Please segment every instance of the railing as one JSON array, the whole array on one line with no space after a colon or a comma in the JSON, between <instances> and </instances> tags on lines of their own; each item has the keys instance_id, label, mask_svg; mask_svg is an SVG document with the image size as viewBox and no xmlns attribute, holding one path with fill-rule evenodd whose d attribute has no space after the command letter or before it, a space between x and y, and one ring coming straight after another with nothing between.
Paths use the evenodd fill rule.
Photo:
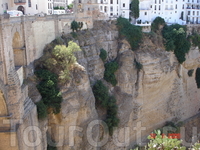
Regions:
<instances>
[{"instance_id":1,"label":"railing","mask_svg":"<svg viewBox=\"0 0 200 150\"><path fill-rule=\"evenodd\" d=\"M14 0L14 3L26 3L26 0Z\"/></svg>"}]
</instances>

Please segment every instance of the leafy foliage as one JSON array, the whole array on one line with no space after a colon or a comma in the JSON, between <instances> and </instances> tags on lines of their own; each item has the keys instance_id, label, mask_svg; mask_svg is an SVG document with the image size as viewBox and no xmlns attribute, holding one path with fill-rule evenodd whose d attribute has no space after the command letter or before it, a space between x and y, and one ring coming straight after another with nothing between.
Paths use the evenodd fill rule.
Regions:
<instances>
[{"instance_id":1,"label":"leafy foliage","mask_svg":"<svg viewBox=\"0 0 200 150\"><path fill-rule=\"evenodd\" d=\"M193 145L192 146L191 150L199 150L200 148L200 143L196 143Z\"/></svg>"},{"instance_id":2,"label":"leafy foliage","mask_svg":"<svg viewBox=\"0 0 200 150\"><path fill-rule=\"evenodd\" d=\"M152 23L151 26L151 30L155 32L158 30L160 25L164 25L165 24L165 20L164 19L160 17L156 17Z\"/></svg>"},{"instance_id":3,"label":"leafy foliage","mask_svg":"<svg viewBox=\"0 0 200 150\"><path fill-rule=\"evenodd\" d=\"M118 108L116 104L116 100L115 97L111 96L109 98L107 112L107 117L105 121L108 127L110 135L114 134L113 133L113 128L118 126L119 122L119 118L117 116L117 112Z\"/></svg>"},{"instance_id":4,"label":"leafy foliage","mask_svg":"<svg viewBox=\"0 0 200 150\"><path fill-rule=\"evenodd\" d=\"M42 99L39 104L38 106L37 104L39 110L37 115L42 114L43 117L45 113L44 114L45 106L44 108L43 104L47 106L47 108L52 108L54 114L55 113L59 113L60 111L62 99L61 93L60 93L58 88L57 87L57 76L49 71L47 70L38 70L35 72L36 76L40 79L40 82L37 86L37 88L40 93L42 97Z\"/></svg>"},{"instance_id":5,"label":"leafy foliage","mask_svg":"<svg viewBox=\"0 0 200 150\"><path fill-rule=\"evenodd\" d=\"M131 46L132 50L136 50L139 46L140 41L141 43L142 36L142 32L141 27L130 24L130 23L127 19L120 17L117 20L117 25L119 32L120 37L122 38L126 38L129 43Z\"/></svg>"},{"instance_id":6,"label":"leafy foliage","mask_svg":"<svg viewBox=\"0 0 200 150\"><path fill-rule=\"evenodd\" d=\"M174 53L176 56L179 63L183 63L184 62L186 58L185 59L185 54L188 53L188 52L190 48L190 43L187 39L186 34L186 27L178 24L176 24L169 26L165 25L163 29L163 37L164 37L166 41L165 43L165 47L167 51L174 51Z\"/></svg>"},{"instance_id":7,"label":"leafy foliage","mask_svg":"<svg viewBox=\"0 0 200 150\"><path fill-rule=\"evenodd\" d=\"M55 8L54 6L54 10L63 10L66 9L62 6L58 7L60 6L56 6Z\"/></svg>"},{"instance_id":8,"label":"leafy foliage","mask_svg":"<svg viewBox=\"0 0 200 150\"><path fill-rule=\"evenodd\" d=\"M107 57L107 51L103 49L100 49L100 55L99 55L103 62L104 61L105 61Z\"/></svg>"},{"instance_id":9,"label":"leafy foliage","mask_svg":"<svg viewBox=\"0 0 200 150\"><path fill-rule=\"evenodd\" d=\"M68 9L73 9L73 4L72 3L68 5L67 4Z\"/></svg>"},{"instance_id":10,"label":"leafy foliage","mask_svg":"<svg viewBox=\"0 0 200 150\"><path fill-rule=\"evenodd\" d=\"M104 79L108 82L110 82L114 87L117 83L117 81L114 73L117 71L118 67L118 63L115 61L111 61L113 62L109 62L104 65L105 66Z\"/></svg>"},{"instance_id":11,"label":"leafy foliage","mask_svg":"<svg viewBox=\"0 0 200 150\"><path fill-rule=\"evenodd\" d=\"M36 103L38 116L39 119L43 119L47 117L47 108L45 104L44 104L42 100Z\"/></svg>"},{"instance_id":12,"label":"leafy foliage","mask_svg":"<svg viewBox=\"0 0 200 150\"><path fill-rule=\"evenodd\" d=\"M57 147L52 146L48 145L47 148L47 150L57 150Z\"/></svg>"},{"instance_id":13,"label":"leafy foliage","mask_svg":"<svg viewBox=\"0 0 200 150\"><path fill-rule=\"evenodd\" d=\"M102 83L103 82L99 80L94 84L93 89L93 91L95 98L98 104L99 103L103 108L107 109L107 117L105 121L107 124L109 130L109 134L112 135L113 133L114 127L117 127L119 122L119 120L117 116L117 112L118 108L116 104L116 100L113 96L109 96L108 88Z\"/></svg>"},{"instance_id":14,"label":"leafy foliage","mask_svg":"<svg viewBox=\"0 0 200 150\"><path fill-rule=\"evenodd\" d=\"M194 33L191 37L192 41L192 43L194 46L198 46L199 50L200 48L200 35L199 35L195 33L195 35Z\"/></svg>"},{"instance_id":15,"label":"leafy foliage","mask_svg":"<svg viewBox=\"0 0 200 150\"><path fill-rule=\"evenodd\" d=\"M188 76L191 77L193 75L194 69L192 69L188 71Z\"/></svg>"},{"instance_id":16,"label":"leafy foliage","mask_svg":"<svg viewBox=\"0 0 200 150\"><path fill-rule=\"evenodd\" d=\"M131 16L133 16L136 20L139 16L139 0L132 0L131 5Z\"/></svg>"},{"instance_id":17,"label":"leafy foliage","mask_svg":"<svg viewBox=\"0 0 200 150\"><path fill-rule=\"evenodd\" d=\"M109 97L108 88L105 86L104 85L102 82L103 81L98 80L93 87L93 91L96 101L99 102L102 107L107 108L108 106Z\"/></svg>"},{"instance_id":18,"label":"leafy foliage","mask_svg":"<svg viewBox=\"0 0 200 150\"><path fill-rule=\"evenodd\" d=\"M44 66L49 70L56 73L58 72L58 74L59 78L58 78L61 83L63 83L69 80L70 78L70 69L76 62L76 57L74 56L74 52L79 51L81 50L79 46L74 42L70 41L68 44L68 47L67 47L64 45L56 45L52 51L51 53L51 57L45 60L44 62Z\"/></svg>"},{"instance_id":19,"label":"leafy foliage","mask_svg":"<svg viewBox=\"0 0 200 150\"><path fill-rule=\"evenodd\" d=\"M79 27L78 22L76 22L75 20L71 22L71 28L73 32L78 30Z\"/></svg>"},{"instance_id":20,"label":"leafy foliage","mask_svg":"<svg viewBox=\"0 0 200 150\"><path fill-rule=\"evenodd\" d=\"M165 136L161 135L161 131L159 130L157 130L156 132L155 130L156 136L154 140L151 136L148 136L148 139L150 139L150 142L148 144L148 148L146 149L151 150L185 150L186 148L186 147L181 146L181 142L183 141L176 139L171 139L164 135Z\"/></svg>"},{"instance_id":21,"label":"leafy foliage","mask_svg":"<svg viewBox=\"0 0 200 150\"><path fill-rule=\"evenodd\" d=\"M196 78L195 76L197 87L200 88L200 68L197 68L196 73Z\"/></svg>"}]
</instances>

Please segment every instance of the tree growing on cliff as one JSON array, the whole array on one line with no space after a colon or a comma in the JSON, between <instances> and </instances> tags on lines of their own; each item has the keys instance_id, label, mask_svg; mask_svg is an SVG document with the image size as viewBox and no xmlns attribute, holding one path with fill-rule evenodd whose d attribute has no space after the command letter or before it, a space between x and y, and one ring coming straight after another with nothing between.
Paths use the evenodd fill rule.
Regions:
<instances>
[{"instance_id":1,"label":"tree growing on cliff","mask_svg":"<svg viewBox=\"0 0 200 150\"><path fill-rule=\"evenodd\" d=\"M76 31L76 33L79 27L78 21L77 23L75 20L71 22L71 28L73 32Z\"/></svg>"},{"instance_id":2,"label":"tree growing on cliff","mask_svg":"<svg viewBox=\"0 0 200 150\"><path fill-rule=\"evenodd\" d=\"M139 0L132 0L131 5L131 16L133 16L136 20L139 16Z\"/></svg>"}]
</instances>

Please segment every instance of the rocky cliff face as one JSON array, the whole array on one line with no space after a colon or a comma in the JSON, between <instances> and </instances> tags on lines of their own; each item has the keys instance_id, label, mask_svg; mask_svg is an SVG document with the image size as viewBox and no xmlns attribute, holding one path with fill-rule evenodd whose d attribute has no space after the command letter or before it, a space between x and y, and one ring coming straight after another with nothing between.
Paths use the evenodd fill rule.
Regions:
<instances>
[{"instance_id":1,"label":"rocky cliff face","mask_svg":"<svg viewBox=\"0 0 200 150\"><path fill-rule=\"evenodd\" d=\"M195 71L200 65L200 53L198 49L193 46L187 55L187 59L181 66L177 61L175 55L171 52L166 52L162 43L162 38L158 35L144 34L143 40L138 50L133 52L130 47L129 43L125 40L118 40L118 32L114 22L99 22L94 23L94 29L82 31L78 35L76 41L81 47L82 51L76 53L78 63L83 67L78 71L73 73L74 78L66 85L61 88L64 101L63 100L61 113L57 115L49 115L48 122L49 127L48 132L55 141L60 142L57 145L59 150L76 149L127 149L133 147L134 143L142 144L143 139L155 129L162 126L167 121L171 121L178 122L186 119L198 113L200 106L199 100L200 96L199 88L197 89L195 78ZM92 133L93 141L88 136L87 130L89 123L95 120L100 120L105 118L103 111L97 111L95 104L95 99L91 88L97 80L102 80L109 89L109 93L115 96L117 100L118 110L118 115L120 122L118 129L116 129L112 137L106 138L107 133L103 132L102 126L94 126ZM115 73L118 83L115 87L103 80L104 70L104 64L99 56L101 47L108 52L107 62L116 59L119 65L119 69ZM142 70L138 70L135 64L135 60L141 63L143 66ZM191 77L188 76L188 70L195 69ZM95 144L101 147L94 147ZM73 130L77 131L71 132Z\"/></svg>"}]
</instances>

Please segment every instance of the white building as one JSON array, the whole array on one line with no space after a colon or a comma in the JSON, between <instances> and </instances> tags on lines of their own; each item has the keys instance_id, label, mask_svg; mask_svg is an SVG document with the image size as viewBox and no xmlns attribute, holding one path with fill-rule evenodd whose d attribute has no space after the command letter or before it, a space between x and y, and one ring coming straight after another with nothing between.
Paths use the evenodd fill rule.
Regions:
<instances>
[{"instance_id":1,"label":"white building","mask_svg":"<svg viewBox=\"0 0 200 150\"><path fill-rule=\"evenodd\" d=\"M105 14L109 17L117 17L121 16L128 19L129 17L130 8L130 4L131 0L98 0L99 8L100 12L106 13Z\"/></svg>"},{"instance_id":2,"label":"white building","mask_svg":"<svg viewBox=\"0 0 200 150\"><path fill-rule=\"evenodd\" d=\"M149 22L151 22L158 16L162 17L168 23L174 23L185 24L186 22L195 23L200 23L200 18L199 14L200 8L200 0L140 0L139 9L140 7L140 17L136 20L141 20L142 23Z\"/></svg>"},{"instance_id":3,"label":"white building","mask_svg":"<svg viewBox=\"0 0 200 150\"><path fill-rule=\"evenodd\" d=\"M57 6L60 7L60 6L66 8L67 6L67 0L0 0L0 14L3 14L5 11L10 10L19 10L23 12L23 14L28 15L34 15L38 13L44 13L49 14L47 15L53 14L53 8Z\"/></svg>"},{"instance_id":4,"label":"white building","mask_svg":"<svg viewBox=\"0 0 200 150\"><path fill-rule=\"evenodd\" d=\"M62 7L66 8L68 4L68 1L66 0L54 0L53 2L53 6L56 7Z\"/></svg>"}]
</instances>

